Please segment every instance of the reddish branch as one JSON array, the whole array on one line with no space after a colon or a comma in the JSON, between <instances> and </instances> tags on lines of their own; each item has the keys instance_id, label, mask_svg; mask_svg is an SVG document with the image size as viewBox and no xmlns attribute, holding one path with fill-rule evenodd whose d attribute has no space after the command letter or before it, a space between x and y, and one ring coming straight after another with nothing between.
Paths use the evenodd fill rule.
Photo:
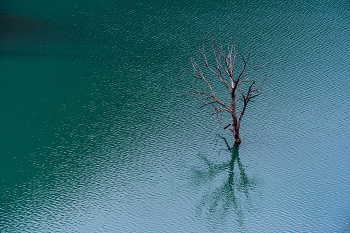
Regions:
<instances>
[{"instance_id":1,"label":"reddish branch","mask_svg":"<svg viewBox=\"0 0 350 233\"><path fill-rule=\"evenodd\" d=\"M261 87L265 80L263 77L253 78L252 73L266 65L266 63L249 71L246 71L247 65L250 59L250 52L251 48L249 48L246 58L239 52L239 41L237 47L233 39L227 42L223 41L219 44L216 38L213 38L210 34L209 38L210 44L210 52L213 59L208 61L206 45L207 36L204 40L202 46L199 46L199 53L197 61L191 58L191 63L193 68L192 72L184 70L195 78L202 80L206 83L209 91L185 91L189 93L184 96L194 95L199 96L202 104L200 108L207 106L212 106L214 111L209 115L215 115L218 122L222 125L224 129L229 128L233 133L236 143L240 143L241 141L239 134L240 124L248 103L260 94ZM230 103L226 105L223 101L219 100L212 86L209 81L207 75L203 72L202 67L206 70L208 70L223 83L230 95ZM235 102L239 100L243 102L243 107L238 117ZM227 113L231 115L232 121L224 120L222 113ZM241 68L237 70L236 64L238 59L241 59ZM237 95L241 96L237 100Z\"/></svg>"}]
</instances>

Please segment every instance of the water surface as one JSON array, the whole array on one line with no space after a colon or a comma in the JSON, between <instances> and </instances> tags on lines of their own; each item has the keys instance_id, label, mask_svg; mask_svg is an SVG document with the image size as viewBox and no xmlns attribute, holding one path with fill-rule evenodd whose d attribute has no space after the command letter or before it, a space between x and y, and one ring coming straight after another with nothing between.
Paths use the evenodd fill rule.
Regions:
<instances>
[{"instance_id":1,"label":"water surface","mask_svg":"<svg viewBox=\"0 0 350 233\"><path fill-rule=\"evenodd\" d=\"M1 132L0 171L0 232L348 232L350 219L350 166L349 87L350 63L350 7L348 1L301 1L297 3L282 3L275 1L147 1L74 1L14 1L0 4L0 33L0 110ZM217 124L214 117L197 115L199 106L194 98L181 98L182 91L198 88L198 82L174 67L190 68L189 58L196 55L197 46L211 29L220 37L235 35L240 38L244 52L252 39L252 68L269 60L268 65L258 74L267 75L264 95L249 106L243 120L241 131L242 143L239 148L233 146L233 136Z\"/></svg>"}]
</instances>

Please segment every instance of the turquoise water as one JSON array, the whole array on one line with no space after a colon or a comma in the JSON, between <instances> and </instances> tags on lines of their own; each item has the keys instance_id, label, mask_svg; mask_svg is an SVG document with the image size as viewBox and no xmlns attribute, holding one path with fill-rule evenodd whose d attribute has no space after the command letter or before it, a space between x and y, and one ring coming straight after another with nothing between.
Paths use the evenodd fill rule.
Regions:
<instances>
[{"instance_id":1,"label":"turquoise water","mask_svg":"<svg viewBox=\"0 0 350 233\"><path fill-rule=\"evenodd\" d=\"M191 2L171 1L60 1L14 1L0 4L0 25L0 120L1 124L0 177L0 232L346 232L350 231L350 125L350 93L348 89L350 82L350 4L346 1L301 1L297 3L283 3L275 1L195 1ZM241 131L242 143L239 148L233 147L232 133L223 130L213 117L198 115L198 104L194 98L181 98L182 90L194 90L200 83L175 67L190 68L189 58L196 55L198 44L211 29L220 37L235 35L240 38L244 51L252 40L252 67L270 61L260 74L268 76L263 95L249 106L243 119Z\"/></svg>"}]
</instances>

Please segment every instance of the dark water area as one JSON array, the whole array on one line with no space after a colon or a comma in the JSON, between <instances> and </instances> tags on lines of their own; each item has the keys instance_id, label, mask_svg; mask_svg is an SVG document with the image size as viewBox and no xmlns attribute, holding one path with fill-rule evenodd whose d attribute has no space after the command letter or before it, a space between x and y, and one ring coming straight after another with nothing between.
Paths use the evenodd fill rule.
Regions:
<instances>
[{"instance_id":1,"label":"dark water area","mask_svg":"<svg viewBox=\"0 0 350 233\"><path fill-rule=\"evenodd\" d=\"M0 232L350 232L350 36L350 5L348 1L301 1L297 3L272 1L119 1L14 1L0 3L0 221ZM213 116L198 115L198 104L194 98L182 98L182 91L197 89L199 82L175 67L190 68L190 58L196 55L198 45L211 29L219 38L234 35L241 40L242 51L246 51L252 41L251 68L269 62L258 74L267 76L263 95L249 105L241 126L242 145L236 147L231 133L222 129Z\"/></svg>"}]
</instances>

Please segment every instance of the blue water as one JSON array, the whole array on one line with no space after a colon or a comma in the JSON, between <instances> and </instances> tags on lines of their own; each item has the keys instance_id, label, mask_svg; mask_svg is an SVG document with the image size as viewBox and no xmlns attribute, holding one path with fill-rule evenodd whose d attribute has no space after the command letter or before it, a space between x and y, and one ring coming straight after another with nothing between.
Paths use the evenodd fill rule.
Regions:
<instances>
[{"instance_id":1,"label":"blue water","mask_svg":"<svg viewBox=\"0 0 350 233\"><path fill-rule=\"evenodd\" d=\"M350 4L346 1L301 1L297 3L283 3L275 1L196 1L192 2L170 1L59 1L11 1L0 5L0 27L0 141L0 232L350 232L350 226L350 145L350 78ZM246 52L251 40L252 48L251 68L269 62L258 74L267 77L263 95L248 106L240 131L242 142L238 149L234 147L232 134L222 129L213 116L202 115L210 109L200 110L195 98L181 97L183 90L193 90L205 86L175 67L190 69L190 58L197 55L197 46L211 29L219 38L234 35L241 40L242 51Z\"/></svg>"}]
</instances>

